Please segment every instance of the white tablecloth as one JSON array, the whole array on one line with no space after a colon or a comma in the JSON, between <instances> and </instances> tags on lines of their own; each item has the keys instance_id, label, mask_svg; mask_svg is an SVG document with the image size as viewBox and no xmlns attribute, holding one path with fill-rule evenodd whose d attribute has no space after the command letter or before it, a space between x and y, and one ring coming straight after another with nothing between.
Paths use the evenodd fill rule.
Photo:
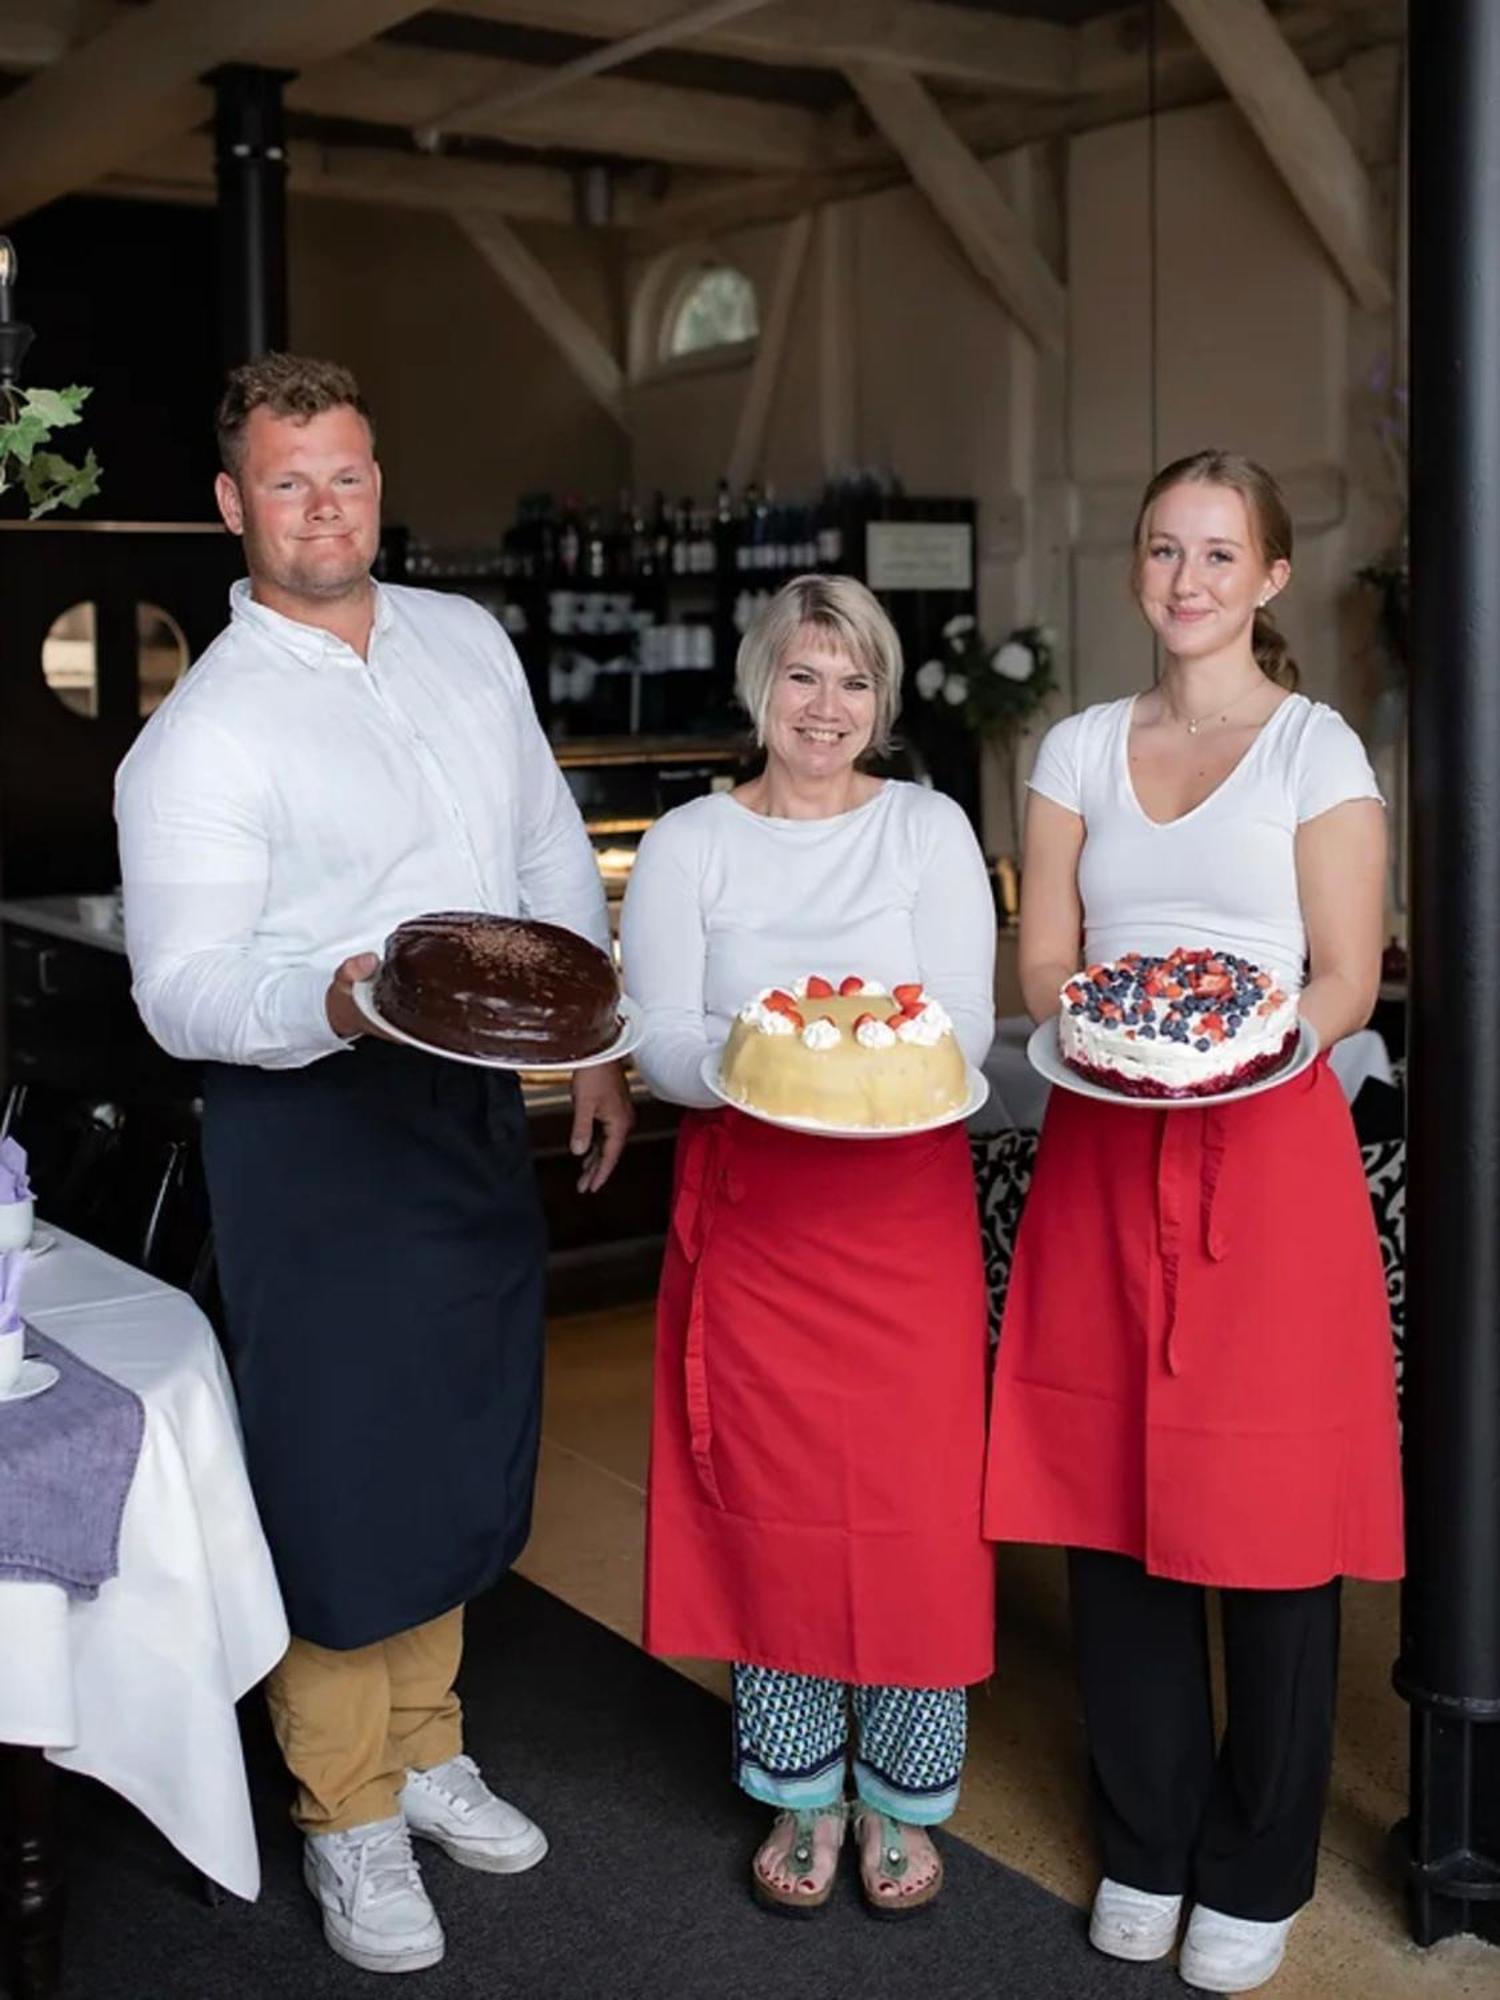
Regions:
<instances>
[{"instance_id":1,"label":"white tablecloth","mask_svg":"<svg viewBox=\"0 0 1500 2000\"><path fill-rule=\"evenodd\" d=\"M132 1801L200 1871L242 1898L259 1892L259 1864L234 1703L275 1665L288 1642L284 1610L247 1480L229 1382L212 1329L191 1299L61 1231L56 1248L31 1263L22 1310L40 1330L140 1396L145 1410L144 1443L121 1523L119 1574L91 1601L69 1600L60 1588L33 1582L0 1582L0 1742L40 1746L54 1763L94 1777Z\"/></svg>"},{"instance_id":2,"label":"white tablecloth","mask_svg":"<svg viewBox=\"0 0 1500 2000\"><path fill-rule=\"evenodd\" d=\"M1051 1085L1028 1063L1025 1049L1034 1024L1026 1016L1000 1019L992 1047L983 1067L991 1089L987 1102L969 1122L968 1129L976 1137L1010 1129L1039 1129ZM1383 1037L1367 1028L1334 1043L1329 1060L1351 1103L1367 1080L1392 1083L1392 1067Z\"/></svg>"}]
</instances>

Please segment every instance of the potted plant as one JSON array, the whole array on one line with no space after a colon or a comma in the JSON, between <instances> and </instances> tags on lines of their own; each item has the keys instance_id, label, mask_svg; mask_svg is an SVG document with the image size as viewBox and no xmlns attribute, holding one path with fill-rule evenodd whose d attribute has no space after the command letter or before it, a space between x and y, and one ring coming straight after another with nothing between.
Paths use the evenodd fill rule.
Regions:
<instances>
[{"instance_id":1,"label":"potted plant","mask_svg":"<svg viewBox=\"0 0 1500 2000\"><path fill-rule=\"evenodd\" d=\"M20 387L17 379L21 362L33 338L31 328L15 318L13 307L18 261L11 240L0 235L0 499L15 487L24 493L32 520L63 506L75 509L99 490L101 471L92 449L80 464L48 448L55 432L80 424L82 406L91 392L87 387L73 386L59 390Z\"/></svg>"},{"instance_id":2,"label":"potted plant","mask_svg":"<svg viewBox=\"0 0 1500 2000\"><path fill-rule=\"evenodd\" d=\"M945 710L980 744L993 743L1001 753L1009 794L1011 857L1020 856L1019 751L1026 729L1043 714L1048 697L1056 690L1054 634L1046 626L1031 624L1013 628L998 644L985 640L972 616L963 613L943 626L941 652L918 667L913 678L918 695L936 710Z\"/></svg>"}]
</instances>

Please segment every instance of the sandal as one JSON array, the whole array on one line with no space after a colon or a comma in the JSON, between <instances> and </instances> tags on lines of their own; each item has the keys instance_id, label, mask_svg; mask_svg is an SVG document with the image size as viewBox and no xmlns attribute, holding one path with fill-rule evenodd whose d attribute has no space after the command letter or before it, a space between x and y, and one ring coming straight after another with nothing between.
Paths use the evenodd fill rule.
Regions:
<instances>
[{"instance_id":1,"label":"sandal","mask_svg":"<svg viewBox=\"0 0 1500 2000\"><path fill-rule=\"evenodd\" d=\"M807 1916L822 1908L832 1894L845 1827L846 1812L842 1804L822 1809L778 1811L768 1837L757 1852L752 1865L752 1891L762 1904L783 1914Z\"/></svg>"},{"instance_id":2,"label":"sandal","mask_svg":"<svg viewBox=\"0 0 1500 2000\"><path fill-rule=\"evenodd\" d=\"M930 1905L941 1891L944 1867L926 1828L906 1824L866 1806L855 1812L855 1835L860 1844L860 1879L865 1901L871 1913L882 1918L904 1918ZM917 1835L926 1848L930 1866L924 1875L920 1848L914 1853L908 1844L910 1835Z\"/></svg>"}]
</instances>

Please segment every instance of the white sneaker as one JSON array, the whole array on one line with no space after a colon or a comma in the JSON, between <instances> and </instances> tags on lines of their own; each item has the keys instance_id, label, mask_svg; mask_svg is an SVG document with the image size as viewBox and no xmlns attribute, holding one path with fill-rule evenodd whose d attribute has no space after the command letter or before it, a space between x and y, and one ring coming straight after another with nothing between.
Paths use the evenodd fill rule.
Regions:
<instances>
[{"instance_id":1,"label":"white sneaker","mask_svg":"<svg viewBox=\"0 0 1500 2000\"><path fill-rule=\"evenodd\" d=\"M1183 1897L1150 1893L1104 1878L1096 1892L1091 1915L1089 1937L1092 1946L1113 1957L1139 1963L1165 1957L1175 1945Z\"/></svg>"},{"instance_id":2,"label":"white sneaker","mask_svg":"<svg viewBox=\"0 0 1500 2000\"><path fill-rule=\"evenodd\" d=\"M519 1810L491 1792L472 1759L461 1754L425 1771L409 1770L398 1803L412 1834L436 1843L456 1862L482 1871L501 1873L523 1872L540 1862L549 1850L545 1834Z\"/></svg>"},{"instance_id":3,"label":"white sneaker","mask_svg":"<svg viewBox=\"0 0 1500 2000\"><path fill-rule=\"evenodd\" d=\"M444 1936L423 1884L404 1821L397 1816L345 1831L305 1836L303 1868L305 1883L322 1908L325 1939L336 1954L365 1971L398 1973L435 1966L444 1956Z\"/></svg>"},{"instance_id":4,"label":"white sneaker","mask_svg":"<svg viewBox=\"0 0 1500 2000\"><path fill-rule=\"evenodd\" d=\"M1179 1974L1188 1983L1216 1994L1237 1994L1255 1989L1270 1979L1281 1965L1293 1919L1269 1922L1241 1919L1199 1905L1191 1913L1178 1965Z\"/></svg>"}]
</instances>

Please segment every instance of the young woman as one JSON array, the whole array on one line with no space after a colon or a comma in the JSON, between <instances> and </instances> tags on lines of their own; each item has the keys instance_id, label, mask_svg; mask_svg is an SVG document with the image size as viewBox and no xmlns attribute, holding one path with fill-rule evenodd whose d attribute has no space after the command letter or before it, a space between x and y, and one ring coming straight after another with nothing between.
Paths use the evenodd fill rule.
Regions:
<instances>
[{"instance_id":1,"label":"young woman","mask_svg":"<svg viewBox=\"0 0 1500 2000\"><path fill-rule=\"evenodd\" d=\"M743 640L737 686L766 753L764 770L734 793L707 796L668 813L643 841L625 904L625 982L646 1015L638 1061L656 1093L684 1106L672 1226L660 1290L647 1540L646 1643L652 1651L732 1660L736 1781L778 1812L752 1867L755 1894L777 1908L805 1914L827 1903L845 1833L846 1764L853 1754L853 1816L864 1895L878 1914L907 1915L933 1899L942 1865L927 1831L955 1807L965 1742L965 1684L987 1676L993 1660L993 1561L980 1535L987 1307L970 1156L962 1124L903 1138L856 1141L799 1134L720 1107L699 1072L743 1005L766 987L813 974L921 983L947 1010L970 1062L982 1061L993 1032L994 909L982 858L963 814L951 800L912 784L881 781L861 768L865 753L885 748L900 699L900 643L875 598L851 579L809 576L787 584Z\"/></svg>"},{"instance_id":2,"label":"young woman","mask_svg":"<svg viewBox=\"0 0 1500 2000\"><path fill-rule=\"evenodd\" d=\"M1324 1055L1286 1084L1225 1106L1157 1111L1112 1106L1060 1089L1051 1095L1007 1300L992 1409L985 1529L995 1538L1066 1544L1095 1811L1104 1865L1090 1936L1106 1953L1147 1960L1172 1951L1185 1896L1194 1902L1179 1962L1184 1978L1213 1992L1245 1992L1276 1971L1294 1913L1311 1895L1332 1746L1341 1576L1398 1577L1402 1548L1393 1358L1381 1262L1351 1117ZM1081 964L1186 946L1231 951L1276 972L1324 1049L1365 1022L1377 994L1385 853L1380 797L1358 738L1333 711L1289 690L1296 676L1267 608L1290 580L1291 525L1271 477L1245 458L1208 451L1167 466L1148 486L1135 531L1135 593L1165 661L1154 688L1064 719L1045 738L1031 783L1023 877L1021 971L1028 1008L1039 1021L1058 1011L1060 986ZM1221 1589L1228 1684L1227 1728L1215 1745L1203 1586Z\"/></svg>"}]
</instances>

